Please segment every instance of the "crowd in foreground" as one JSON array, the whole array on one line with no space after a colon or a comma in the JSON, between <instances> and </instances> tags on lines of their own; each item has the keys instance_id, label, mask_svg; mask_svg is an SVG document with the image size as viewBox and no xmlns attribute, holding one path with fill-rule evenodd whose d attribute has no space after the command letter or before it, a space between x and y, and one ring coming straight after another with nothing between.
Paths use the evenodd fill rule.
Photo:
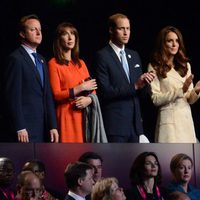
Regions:
<instances>
[{"instance_id":1,"label":"crowd in foreground","mask_svg":"<svg viewBox=\"0 0 200 200\"><path fill-rule=\"evenodd\" d=\"M131 188L122 188L117 177L102 177L102 169L103 160L101 156L94 152L85 152L80 157L77 162L72 163L68 163L64 172L64 177L68 193L61 197L54 194L52 194L44 184L45 174L45 166L42 161L36 160L27 161L22 168L21 171L17 176L17 183L15 188L11 187L14 175L14 163L8 157L0 157L0 199L3 200L70 200L200 200L200 190L196 188L190 183L192 175L193 165L193 160L187 155L183 153L180 153L173 156L170 163L170 169L173 177L170 183L164 186L161 184L162 178L161 167L157 155L153 152L143 152L138 155L133 162L130 171Z\"/></svg>"}]
</instances>

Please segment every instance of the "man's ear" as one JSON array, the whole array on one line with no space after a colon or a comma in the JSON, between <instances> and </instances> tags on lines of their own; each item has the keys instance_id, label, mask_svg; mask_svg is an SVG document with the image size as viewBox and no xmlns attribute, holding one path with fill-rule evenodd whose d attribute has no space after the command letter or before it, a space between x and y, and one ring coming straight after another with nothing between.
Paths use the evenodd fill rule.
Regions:
<instances>
[{"instance_id":1,"label":"man's ear","mask_svg":"<svg viewBox=\"0 0 200 200\"><path fill-rule=\"evenodd\" d=\"M111 26L109 29L109 32L112 36L113 32L113 28Z\"/></svg>"},{"instance_id":2,"label":"man's ear","mask_svg":"<svg viewBox=\"0 0 200 200\"><path fill-rule=\"evenodd\" d=\"M78 181L78 185L81 186L83 182L83 178L79 178Z\"/></svg>"},{"instance_id":3,"label":"man's ear","mask_svg":"<svg viewBox=\"0 0 200 200\"><path fill-rule=\"evenodd\" d=\"M19 34L20 37L24 39L25 37L24 31L23 33L22 30Z\"/></svg>"}]
</instances>

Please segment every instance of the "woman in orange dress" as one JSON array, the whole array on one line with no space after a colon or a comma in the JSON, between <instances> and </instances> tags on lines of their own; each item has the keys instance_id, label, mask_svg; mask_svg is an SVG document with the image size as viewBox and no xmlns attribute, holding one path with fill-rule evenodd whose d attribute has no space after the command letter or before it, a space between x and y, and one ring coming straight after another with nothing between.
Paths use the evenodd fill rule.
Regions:
<instances>
[{"instance_id":1,"label":"woman in orange dress","mask_svg":"<svg viewBox=\"0 0 200 200\"><path fill-rule=\"evenodd\" d=\"M49 62L49 71L50 81L54 98L56 103L56 111L58 126L60 134L60 142L75 142L80 143L84 142L83 119L83 109L93 102L92 100L87 94L97 89L96 79L90 79L90 76L88 70L84 61L79 58L79 38L77 30L72 24L64 22L58 25L56 32L56 36L53 45L54 56Z\"/></svg>"}]
</instances>

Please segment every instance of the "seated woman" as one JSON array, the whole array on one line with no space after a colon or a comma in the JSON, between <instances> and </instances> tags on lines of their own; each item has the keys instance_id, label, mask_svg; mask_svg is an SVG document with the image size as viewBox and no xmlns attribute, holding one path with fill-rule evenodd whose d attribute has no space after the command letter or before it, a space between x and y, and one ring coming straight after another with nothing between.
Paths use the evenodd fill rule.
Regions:
<instances>
[{"instance_id":1,"label":"seated woman","mask_svg":"<svg viewBox=\"0 0 200 200\"><path fill-rule=\"evenodd\" d=\"M199 200L200 198L200 190L193 187L190 183L190 182L192 175L193 161L188 155L181 153L180 154L176 154L171 160L170 165L170 169L172 173L173 177L173 179L167 188L169 194L175 191L179 191L187 194L191 199L192 200Z\"/></svg>"},{"instance_id":2,"label":"seated woman","mask_svg":"<svg viewBox=\"0 0 200 200\"><path fill-rule=\"evenodd\" d=\"M125 200L126 198L124 194L123 190L118 184L118 180L116 178L112 177L107 177L109 178L104 178L97 181L94 186L92 192L91 196L92 200Z\"/></svg>"},{"instance_id":3,"label":"seated woman","mask_svg":"<svg viewBox=\"0 0 200 200\"><path fill-rule=\"evenodd\" d=\"M153 152L143 152L137 156L132 165L130 172L130 176L132 187L125 192L125 194L127 198L127 200L160 200L164 199L163 197L163 193L160 188L161 180L161 168L158 159L157 155Z\"/></svg>"}]
</instances>

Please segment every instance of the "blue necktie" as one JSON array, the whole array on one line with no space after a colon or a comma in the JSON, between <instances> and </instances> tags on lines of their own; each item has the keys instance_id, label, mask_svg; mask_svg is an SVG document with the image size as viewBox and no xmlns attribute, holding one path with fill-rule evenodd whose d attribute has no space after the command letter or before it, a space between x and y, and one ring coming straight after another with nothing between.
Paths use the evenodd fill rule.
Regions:
<instances>
[{"instance_id":1,"label":"blue necktie","mask_svg":"<svg viewBox=\"0 0 200 200\"><path fill-rule=\"evenodd\" d=\"M40 76L41 82L43 87L44 76L43 71L43 64L37 53L32 53L33 57L34 55L35 60L35 64Z\"/></svg>"},{"instance_id":2,"label":"blue necktie","mask_svg":"<svg viewBox=\"0 0 200 200\"><path fill-rule=\"evenodd\" d=\"M128 63L126 58L126 54L124 50L121 50L120 53L121 62L124 70L129 81L130 82L129 72L129 68Z\"/></svg>"}]
</instances>

